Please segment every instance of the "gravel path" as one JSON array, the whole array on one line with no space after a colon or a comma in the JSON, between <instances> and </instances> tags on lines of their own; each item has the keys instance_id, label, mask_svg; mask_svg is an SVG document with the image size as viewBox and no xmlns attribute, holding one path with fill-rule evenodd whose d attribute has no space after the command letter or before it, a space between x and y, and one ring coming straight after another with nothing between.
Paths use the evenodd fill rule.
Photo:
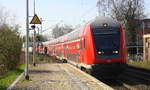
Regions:
<instances>
[{"instance_id":1,"label":"gravel path","mask_svg":"<svg viewBox=\"0 0 150 90\"><path fill-rule=\"evenodd\" d=\"M24 78L18 82L16 86L15 86L13 90L110 90L108 89L102 88L102 85L97 84L97 82L95 82L86 76L80 73L78 70L67 64L38 64L36 67L30 66L30 71L29 75L31 80L28 81L24 80Z\"/></svg>"}]
</instances>

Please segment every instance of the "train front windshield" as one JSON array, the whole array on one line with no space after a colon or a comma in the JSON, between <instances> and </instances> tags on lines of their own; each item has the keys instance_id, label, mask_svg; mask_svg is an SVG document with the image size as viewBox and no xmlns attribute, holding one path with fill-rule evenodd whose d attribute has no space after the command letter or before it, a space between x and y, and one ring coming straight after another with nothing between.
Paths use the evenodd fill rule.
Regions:
<instances>
[{"instance_id":1,"label":"train front windshield","mask_svg":"<svg viewBox=\"0 0 150 90\"><path fill-rule=\"evenodd\" d=\"M93 33L95 45L96 51L96 57L99 58L105 58L103 59L108 58L106 59L111 58L117 58L119 57L120 49L119 51L120 46L119 48L120 44L120 33L119 28L111 28L107 27L109 28L97 28L93 29Z\"/></svg>"}]
</instances>

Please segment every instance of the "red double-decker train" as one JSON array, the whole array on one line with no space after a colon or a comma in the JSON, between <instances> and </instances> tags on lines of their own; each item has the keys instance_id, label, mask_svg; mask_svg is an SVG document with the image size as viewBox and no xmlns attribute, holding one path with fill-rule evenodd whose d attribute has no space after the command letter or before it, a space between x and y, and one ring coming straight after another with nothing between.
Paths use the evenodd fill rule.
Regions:
<instances>
[{"instance_id":1,"label":"red double-decker train","mask_svg":"<svg viewBox=\"0 0 150 90\"><path fill-rule=\"evenodd\" d=\"M96 72L97 74L104 75L115 75L119 73L123 70L126 65L126 51L124 34L122 26L119 22L111 18L103 17L97 17L97 18L93 20L89 23L87 24L83 27L73 31L72 32L58 38L51 41L48 41L43 43L44 47L47 47L49 55L60 59L66 62L68 62L74 65L87 72Z\"/></svg>"}]
</instances>

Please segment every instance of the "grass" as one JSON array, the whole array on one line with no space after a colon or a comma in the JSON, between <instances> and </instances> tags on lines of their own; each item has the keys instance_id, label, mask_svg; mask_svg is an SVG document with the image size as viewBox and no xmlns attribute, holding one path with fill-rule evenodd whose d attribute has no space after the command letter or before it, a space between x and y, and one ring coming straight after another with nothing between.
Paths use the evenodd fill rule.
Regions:
<instances>
[{"instance_id":1,"label":"grass","mask_svg":"<svg viewBox=\"0 0 150 90\"><path fill-rule=\"evenodd\" d=\"M150 62L145 62L141 61L139 62L135 61L131 61L127 63L130 65L136 66L140 67L150 69Z\"/></svg>"},{"instance_id":2,"label":"grass","mask_svg":"<svg viewBox=\"0 0 150 90\"><path fill-rule=\"evenodd\" d=\"M4 74L2 78L0 78L0 90L4 90L17 78L24 70L25 65L23 64L19 66L16 70L7 72L8 73Z\"/></svg>"}]
</instances>

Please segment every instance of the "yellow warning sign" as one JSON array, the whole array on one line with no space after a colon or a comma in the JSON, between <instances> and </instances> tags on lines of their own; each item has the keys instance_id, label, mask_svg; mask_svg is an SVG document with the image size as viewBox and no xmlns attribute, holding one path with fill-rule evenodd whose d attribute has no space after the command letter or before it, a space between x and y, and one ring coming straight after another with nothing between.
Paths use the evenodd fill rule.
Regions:
<instances>
[{"instance_id":1,"label":"yellow warning sign","mask_svg":"<svg viewBox=\"0 0 150 90\"><path fill-rule=\"evenodd\" d=\"M41 24L41 22L38 16L35 14L33 18L30 23L31 24Z\"/></svg>"}]
</instances>

